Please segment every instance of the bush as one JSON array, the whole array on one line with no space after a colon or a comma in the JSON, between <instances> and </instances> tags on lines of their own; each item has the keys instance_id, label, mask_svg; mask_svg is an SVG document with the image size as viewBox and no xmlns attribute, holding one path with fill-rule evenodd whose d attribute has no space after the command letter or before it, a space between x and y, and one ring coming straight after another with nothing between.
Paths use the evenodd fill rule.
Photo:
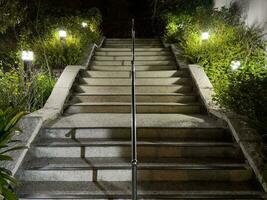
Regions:
<instances>
[{"instance_id":1,"label":"bush","mask_svg":"<svg viewBox=\"0 0 267 200\"><path fill-rule=\"evenodd\" d=\"M81 60L88 45L93 42L97 42L100 38L101 34L100 25L102 21L101 15L98 9L90 9L87 13L83 13L78 16L67 16L63 17L49 16L43 16L42 20L30 21L28 25L20 28L20 32L17 43L13 39L5 40L5 44L6 48L0 46L0 109L8 107L17 108L31 112L40 108L44 105L52 90L55 83L55 79L52 75L52 68L62 68L68 65L80 64ZM31 79L25 81L24 78L23 64L21 60L21 50L31 50L35 53L35 58L32 66ZM67 38L65 44L60 40L58 32L61 28L67 31ZM86 27L82 27L82 22L85 22L89 25ZM12 48L7 48L12 41Z\"/></svg>"},{"instance_id":2,"label":"bush","mask_svg":"<svg viewBox=\"0 0 267 200\"><path fill-rule=\"evenodd\" d=\"M249 28L243 24L238 15L233 14L232 7L230 10L224 9L221 11L203 8L198 8L195 12L189 13L182 13L178 15L169 13L162 18L166 22L164 38L166 41L177 42L183 48L185 56L191 63L198 63L203 66L213 85L216 93L215 99L217 103L223 107L234 111L240 114L247 116L253 124L262 124L266 122L267 108L267 83L266 43L262 38L261 31L255 27ZM240 61L241 67L236 70L231 70L231 63L234 61ZM204 32L209 32L211 37L207 40L202 40L200 35Z\"/></svg>"},{"instance_id":3,"label":"bush","mask_svg":"<svg viewBox=\"0 0 267 200\"><path fill-rule=\"evenodd\" d=\"M24 113L19 111L16 109L11 109L9 108L4 110L0 110L0 162L6 161L12 161L12 157L8 154L11 152L19 150L25 148L22 146L18 146L15 144L19 141L15 141L13 138L15 135L15 131L21 131L15 128L15 126L24 114ZM16 180L12 175L12 172L2 167L0 169L0 197L4 198L7 200L14 200L18 199L11 189L11 187L17 186L18 184Z\"/></svg>"},{"instance_id":4,"label":"bush","mask_svg":"<svg viewBox=\"0 0 267 200\"><path fill-rule=\"evenodd\" d=\"M7 72L0 70L0 109L8 108L9 107L31 112L43 107L51 92L55 84L56 80L47 73L40 71L36 71L31 73L31 79L26 81L24 79L24 74L20 68L16 69L12 69Z\"/></svg>"},{"instance_id":5,"label":"bush","mask_svg":"<svg viewBox=\"0 0 267 200\"><path fill-rule=\"evenodd\" d=\"M98 10L91 10L85 17L77 16L62 17L58 18L51 17L47 17L46 20L39 22L38 25L34 25L34 27L28 27L28 29L24 30L20 37L19 49L29 49L33 50L36 56L35 64L39 66L48 68L49 70L53 68L63 68L68 65L80 64L81 59L86 48L88 44L96 42L100 39L101 33L99 26L100 26L102 20L101 15ZM61 41L59 37L58 32L61 28L67 32L67 37L65 42ZM85 22L89 25L86 27L82 27L82 22ZM35 31L29 31L29 29L33 30Z\"/></svg>"}]
</instances>

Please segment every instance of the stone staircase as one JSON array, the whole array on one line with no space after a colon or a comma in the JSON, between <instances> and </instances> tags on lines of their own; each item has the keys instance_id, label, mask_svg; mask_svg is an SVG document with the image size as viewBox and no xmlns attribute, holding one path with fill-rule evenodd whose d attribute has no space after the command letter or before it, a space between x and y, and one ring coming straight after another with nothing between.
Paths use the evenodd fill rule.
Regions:
<instances>
[{"instance_id":1,"label":"stone staircase","mask_svg":"<svg viewBox=\"0 0 267 200\"><path fill-rule=\"evenodd\" d=\"M169 48L164 48L160 41L156 39L137 39L136 50L137 88L137 101L138 153L139 163L138 178L139 182L138 189L139 199L262 199L263 190L257 181L252 170L244 158L241 151L226 128L218 121L208 116L201 102L187 69L179 69ZM130 157L131 153L130 138L130 107L131 103L129 75L131 55L130 46L132 41L128 39L107 39L102 48L97 49L89 70L81 72L79 77L72 89L72 95L66 105L64 115L52 123L44 127L32 145L17 175L21 182L17 192L22 199L131 199L131 174Z\"/></svg>"}]
</instances>

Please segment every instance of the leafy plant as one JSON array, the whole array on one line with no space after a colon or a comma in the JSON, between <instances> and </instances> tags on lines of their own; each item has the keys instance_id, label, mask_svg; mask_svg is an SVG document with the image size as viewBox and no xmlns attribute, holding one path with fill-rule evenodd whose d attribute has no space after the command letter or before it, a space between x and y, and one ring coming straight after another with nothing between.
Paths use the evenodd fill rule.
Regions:
<instances>
[{"instance_id":1,"label":"leafy plant","mask_svg":"<svg viewBox=\"0 0 267 200\"><path fill-rule=\"evenodd\" d=\"M20 131L19 129L15 127L17 123L25 113L23 112L18 111L18 109L13 109L9 108L5 110L0 110L0 160L1 162L5 162L12 161L12 158L9 153L15 151L23 149L25 147L17 145L18 141L13 139L14 135L15 137L16 132ZM2 167L0 167L0 197L2 197L6 199L7 200L14 200L18 199L11 189L11 187L17 186L19 184L16 180L12 175L11 171Z\"/></svg>"},{"instance_id":2,"label":"leafy plant","mask_svg":"<svg viewBox=\"0 0 267 200\"><path fill-rule=\"evenodd\" d=\"M19 68L17 69L13 69L7 72L0 69L0 109L5 109L3 108L9 107L16 108L20 110L25 110L31 112L36 110L40 108L44 105L50 94L54 86L56 79L48 74L47 72L41 71L31 71L31 79L25 81L24 76L24 72Z\"/></svg>"},{"instance_id":3,"label":"leafy plant","mask_svg":"<svg viewBox=\"0 0 267 200\"><path fill-rule=\"evenodd\" d=\"M192 63L198 63L204 68L214 87L216 94L214 98L217 103L224 108L229 109L246 116L251 125L256 126L260 132L264 133L262 124L266 123L267 109L267 76L266 43L262 37L261 31L255 27L247 28L239 17L233 10L235 8L225 9L221 11L199 7L194 12L170 13L166 14L163 18L165 22L165 32L164 37L166 41L177 42L181 46L184 51L185 57ZM240 68L236 69L231 69L231 64L234 60L240 62ZM201 34L208 31L210 36L208 40L202 40Z\"/></svg>"},{"instance_id":4,"label":"leafy plant","mask_svg":"<svg viewBox=\"0 0 267 200\"><path fill-rule=\"evenodd\" d=\"M85 16L72 16L56 18L54 17L46 17L46 19L33 24L23 31L20 37L19 49L29 49L33 50L36 56L35 60L35 64L49 70L53 68L63 68L68 65L72 65L79 64L84 51L86 49L87 45L93 42L97 42L100 38L101 32L99 28L102 19L101 15L99 11L94 9ZM67 37L65 41L62 41L59 37L58 32L62 29L67 32ZM82 22L85 22L89 25L86 27L82 27Z\"/></svg>"},{"instance_id":5,"label":"leafy plant","mask_svg":"<svg viewBox=\"0 0 267 200\"><path fill-rule=\"evenodd\" d=\"M21 6L21 2L17 0L0 0L0 25L1 23L0 29L0 33L5 33L8 28L13 27L18 24L23 19L24 15L24 11Z\"/></svg>"}]
</instances>

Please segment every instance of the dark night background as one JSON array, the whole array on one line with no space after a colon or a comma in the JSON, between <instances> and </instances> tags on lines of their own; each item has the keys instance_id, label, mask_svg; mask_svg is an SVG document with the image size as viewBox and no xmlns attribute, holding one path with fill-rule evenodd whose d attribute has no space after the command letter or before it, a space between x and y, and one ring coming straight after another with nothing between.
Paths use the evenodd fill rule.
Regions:
<instances>
[{"instance_id":1,"label":"dark night background","mask_svg":"<svg viewBox=\"0 0 267 200\"><path fill-rule=\"evenodd\" d=\"M51 15L53 11L59 12L59 11L66 14L70 12L85 11L90 8L95 7L99 8L102 14L103 18L103 22L102 27L104 34L108 37L130 37L131 23L131 19L135 17L136 24L136 28L137 36L142 37L151 37L153 34L151 23L153 4L154 0L53 0L55 1L47 0L40 0L39 5L41 9L47 9L46 12L50 12Z\"/></svg>"}]
</instances>

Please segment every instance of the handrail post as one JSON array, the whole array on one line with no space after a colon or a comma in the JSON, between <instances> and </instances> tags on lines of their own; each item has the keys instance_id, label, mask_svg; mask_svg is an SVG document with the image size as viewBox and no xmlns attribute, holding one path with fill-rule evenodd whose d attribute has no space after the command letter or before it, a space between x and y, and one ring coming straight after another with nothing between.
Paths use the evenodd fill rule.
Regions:
<instances>
[{"instance_id":1,"label":"handrail post","mask_svg":"<svg viewBox=\"0 0 267 200\"><path fill-rule=\"evenodd\" d=\"M137 200L137 168L138 164L137 155L137 143L136 124L136 97L135 84L136 86L135 80L136 76L135 71L135 34L134 23L134 19L132 19L132 52L131 71L131 98L132 96L131 103L131 115L132 113L131 120L131 139L132 143L131 145L132 159L131 163L132 167L132 200Z\"/></svg>"}]
</instances>

